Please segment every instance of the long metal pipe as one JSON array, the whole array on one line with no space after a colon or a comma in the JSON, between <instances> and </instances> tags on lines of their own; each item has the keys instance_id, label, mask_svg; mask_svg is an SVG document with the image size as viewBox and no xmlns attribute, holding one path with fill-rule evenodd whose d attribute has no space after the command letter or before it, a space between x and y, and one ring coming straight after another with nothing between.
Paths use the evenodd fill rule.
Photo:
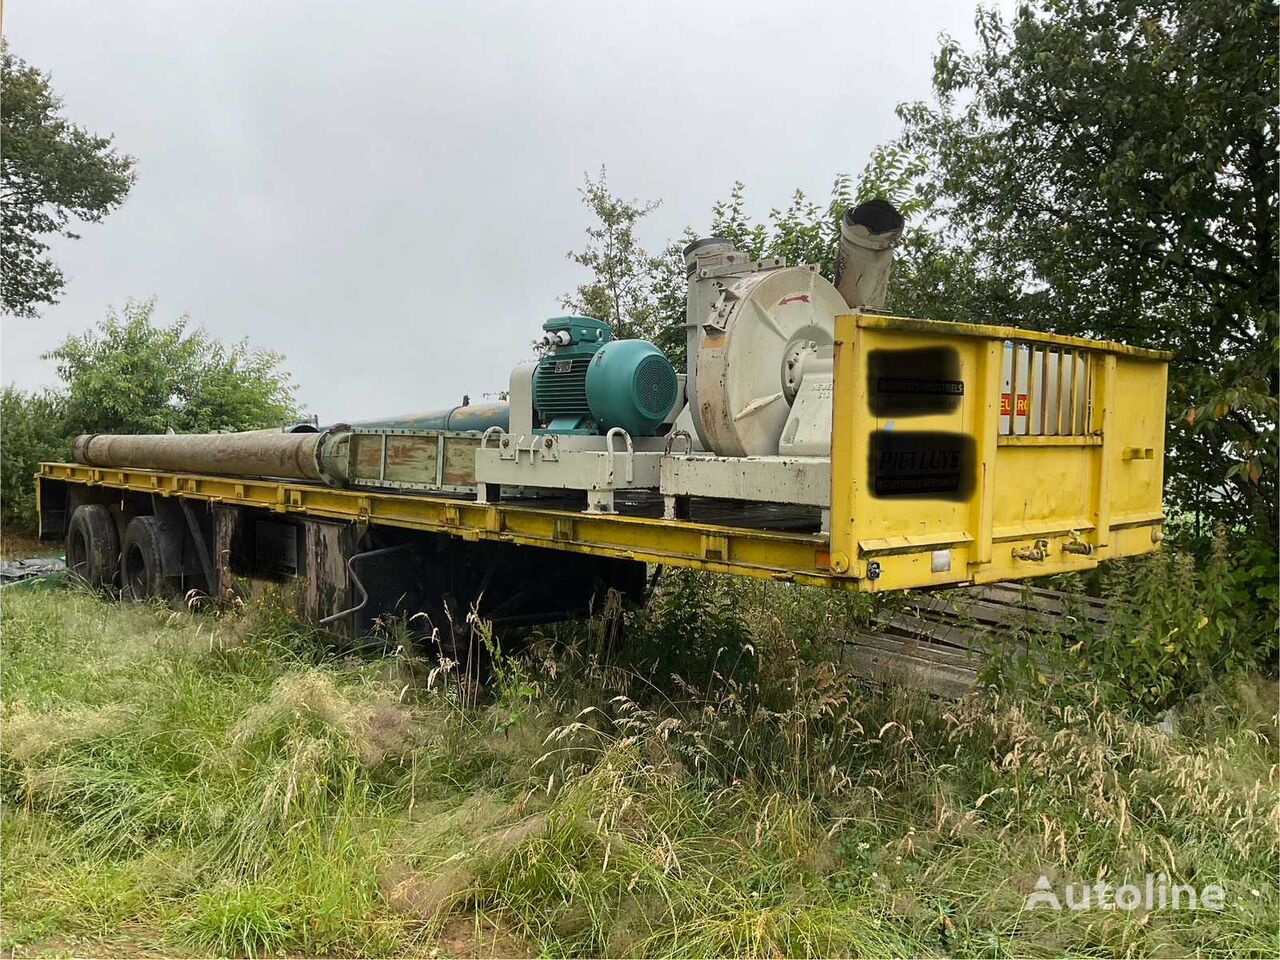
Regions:
<instances>
[{"instance_id":1,"label":"long metal pipe","mask_svg":"<svg viewBox=\"0 0 1280 960\"><path fill-rule=\"evenodd\" d=\"M332 485L342 485L347 479L345 449L351 433L346 425L337 425L318 433L285 433L277 429L237 433L171 435L81 435L73 442L72 455L76 462L99 467L124 467L182 472L319 481Z\"/></svg>"},{"instance_id":2,"label":"long metal pipe","mask_svg":"<svg viewBox=\"0 0 1280 960\"><path fill-rule=\"evenodd\" d=\"M321 431L291 432L273 429L234 433L137 435L90 434L75 438L71 454L76 462L98 467L136 468L185 473L209 473L236 476L318 481L333 486L345 486L349 479L349 454L352 426L337 423ZM494 425L507 429L510 408L506 402L463 406L358 424L363 427L396 430L480 431Z\"/></svg>"},{"instance_id":3,"label":"long metal pipe","mask_svg":"<svg viewBox=\"0 0 1280 960\"><path fill-rule=\"evenodd\" d=\"M500 426L505 430L509 429L509 404L503 401L489 403L469 404L429 412L409 414L388 418L355 422L354 426L394 429L463 431L474 431L481 432L493 426Z\"/></svg>"}]
</instances>

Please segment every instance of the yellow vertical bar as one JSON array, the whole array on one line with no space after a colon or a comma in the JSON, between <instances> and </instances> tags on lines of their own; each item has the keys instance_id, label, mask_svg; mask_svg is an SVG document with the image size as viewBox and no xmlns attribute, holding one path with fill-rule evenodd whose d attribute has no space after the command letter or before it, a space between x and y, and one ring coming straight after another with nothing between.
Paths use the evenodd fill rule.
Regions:
<instances>
[{"instance_id":1,"label":"yellow vertical bar","mask_svg":"<svg viewBox=\"0 0 1280 960\"><path fill-rule=\"evenodd\" d=\"M1112 464L1115 459L1114 425L1116 413L1116 383L1117 359L1115 354L1107 353L1102 362L1102 374L1099 421L1103 442L1096 448L1099 459L1095 495L1095 522L1096 546L1100 548L1109 545L1111 495L1110 490Z\"/></svg>"},{"instance_id":2,"label":"yellow vertical bar","mask_svg":"<svg viewBox=\"0 0 1280 960\"><path fill-rule=\"evenodd\" d=\"M854 568L857 555L854 528L857 504L864 491L868 442L865 414L868 406L857 315L843 315L836 318L833 368L834 376L832 410L830 570L837 575L858 575Z\"/></svg>"},{"instance_id":3,"label":"yellow vertical bar","mask_svg":"<svg viewBox=\"0 0 1280 960\"><path fill-rule=\"evenodd\" d=\"M1154 487L1156 494L1153 506L1163 511L1160 494L1163 489L1166 435L1163 427L1158 427L1155 432L1153 449L1155 478ZM1159 387L1156 396L1167 396L1168 361L1160 361Z\"/></svg>"},{"instance_id":4,"label":"yellow vertical bar","mask_svg":"<svg viewBox=\"0 0 1280 960\"><path fill-rule=\"evenodd\" d=\"M978 347L974 389L976 400L972 422L972 426L977 454L978 487L975 493L973 524L974 546L970 563L986 564L992 561L993 508L994 504L994 474L998 449L998 426L1000 419L1000 404L1003 344L998 340L987 340ZM1016 413L1016 384L1013 384L1014 401Z\"/></svg>"},{"instance_id":5,"label":"yellow vertical bar","mask_svg":"<svg viewBox=\"0 0 1280 960\"><path fill-rule=\"evenodd\" d=\"M38 472L34 475L35 487L35 510L38 523L37 532L37 539L44 539L43 516L43 512L41 503L42 497L42 480L43 468L40 468ZM64 518L64 525L69 522L69 516Z\"/></svg>"}]
</instances>

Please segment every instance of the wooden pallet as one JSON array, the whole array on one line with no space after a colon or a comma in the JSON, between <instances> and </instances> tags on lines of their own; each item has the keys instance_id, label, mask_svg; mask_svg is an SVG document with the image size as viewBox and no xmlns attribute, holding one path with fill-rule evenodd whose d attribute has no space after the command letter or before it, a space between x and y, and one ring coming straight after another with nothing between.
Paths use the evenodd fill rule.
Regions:
<instances>
[{"instance_id":1,"label":"wooden pallet","mask_svg":"<svg viewBox=\"0 0 1280 960\"><path fill-rule=\"evenodd\" d=\"M1082 628L1095 629L1106 625L1119 610L1115 602L1011 582L1002 582L981 587L912 595L904 605L888 609L880 616L874 628L842 641L842 660L857 674L877 681L905 684L938 696L954 698L971 691L977 683L979 672L989 654L1002 650L1025 651L1027 634L1053 630L1070 636Z\"/></svg>"}]
</instances>

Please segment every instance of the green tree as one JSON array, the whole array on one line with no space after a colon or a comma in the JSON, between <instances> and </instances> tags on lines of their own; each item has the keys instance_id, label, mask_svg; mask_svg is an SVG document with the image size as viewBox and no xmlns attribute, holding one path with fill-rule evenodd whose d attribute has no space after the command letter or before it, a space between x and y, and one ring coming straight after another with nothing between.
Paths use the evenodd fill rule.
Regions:
<instances>
[{"instance_id":1,"label":"green tree","mask_svg":"<svg viewBox=\"0 0 1280 960\"><path fill-rule=\"evenodd\" d=\"M840 218L853 202L850 177L840 174L835 180L827 203L823 206L813 201L801 190L795 191L787 207L771 209L765 222L754 222L746 211L746 190L742 181L732 184L729 199L714 203L709 233L729 239L738 248L753 258L782 257L790 264L817 263L824 276L834 277Z\"/></svg>"},{"instance_id":2,"label":"green tree","mask_svg":"<svg viewBox=\"0 0 1280 960\"><path fill-rule=\"evenodd\" d=\"M62 385L57 389L27 393L6 386L0 416L0 522L7 528L33 531L36 525L33 477L40 461L66 458L73 438L82 433L138 433L234 431L273 427L298 415L294 386L279 353L251 349L244 340L227 347L182 317L166 325L153 322L154 301L129 301L119 314L113 312L93 330L69 338L44 358L55 360Z\"/></svg>"},{"instance_id":3,"label":"green tree","mask_svg":"<svg viewBox=\"0 0 1280 960\"><path fill-rule=\"evenodd\" d=\"M827 278L834 278L840 219L854 203L880 195L892 201L911 219L928 206L921 196L920 160L893 145L877 150L861 176L855 193L850 176L837 175L825 203L816 202L797 189L786 207L771 209L764 221L755 221L747 211L746 185L733 182L728 199L713 203L707 229L700 232L689 226L657 256L650 255L635 239L635 224L658 206L660 200L641 203L623 200L610 192L603 170L598 180L588 179L582 194L596 221L587 229L589 243L582 253L570 253L570 258L593 272L593 278L561 301L566 308L610 320L618 336L638 336L656 343L680 370L684 368L686 351L685 322L686 280L683 249L692 240L712 235L724 237L753 258L781 257L791 264L816 263ZM938 275L959 270L958 257L945 252L923 231L907 233L921 252L917 259L928 266L936 287ZM891 304L916 305L919 298L905 292L894 298L893 289L913 290L914 268L908 265L907 283L891 285Z\"/></svg>"},{"instance_id":4,"label":"green tree","mask_svg":"<svg viewBox=\"0 0 1280 960\"><path fill-rule=\"evenodd\" d=\"M34 532L36 524L34 478L39 462L46 460L61 460L67 456L68 448L64 427L65 398L56 392L48 390L26 393L8 385L0 398L0 526L6 531Z\"/></svg>"},{"instance_id":5,"label":"green tree","mask_svg":"<svg viewBox=\"0 0 1280 960\"><path fill-rule=\"evenodd\" d=\"M1276 543L1277 299L1277 93L1276 14L1274 3L1242 0L1042 0L1022 6L1009 22L993 11L979 11L975 50L945 41L935 61L934 102L903 105L903 149L924 159L928 215L944 225L938 250L972 266L976 272L941 278L938 300L978 311L975 318L1174 349L1170 381L1169 494L1181 511L1249 530Z\"/></svg>"},{"instance_id":6,"label":"green tree","mask_svg":"<svg viewBox=\"0 0 1280 960\"><path fill-rule=\"evenodd\" d=\"M170 428L177 432L239 431L274 426L298 414L290 375L281 369L282 354L250 348L245 340L227 347L182 317L167 325L153 323L154 300L129 301L120 313L110 312L107 319L83 335L70 337L45 357L56 361L58 374L66 384L65 418L71 433L158 433Z\"/></svg>"},{"instance_id":7,"label":"green tree","mask_svg":"<svg viewBox=\"0 0 1280 960\"><path fill-rule=\"evenodd\" d=\"M50 256L47 240L50 236L78 237L69 227L73 219L95 223L121 203L134 181L134 159L115 151L112 137L96 136L62 117L62 100L51 90L49 77L10 53L6 44L0 51L0 100L3 104L0 133L3 144L3 160L0 166L0 268L0 294L5 312L18 316L34 316L39 305L54 303L66 280Z\"/></svg>"},{"instance_id":8,"label":"green tree","mask_svg":"<svg viewBox=\"0 0 1280 960\"><path fill-rule=\"evenodd\" d=\"M686 367L687 343L685 326L687 286L683 252L685 247L698 238L691 227L686 227L680 238L669 242L658 259L657 272L653 287L655 318L652 342L661 349L678 370L684 371Z\"/></svg>"},{"instance_id":9,"label":"green tree","mask_svg":"<svg viewBox=\"0 0 1280 960\"><path fill-rule=\"evenodd\" d=\"M602 166L597 179L586 176L580 194L595 221L587 227L588 242L580 252L569 251L568 258L591 271L592 278L561 299L561 306L578 314L594 317L610 324L616 338L656 339L661 319L657 313L655 287L663 268L662 258L649 255L636 236L636 225L659 206L659 201L642 203L622 199L611 192Z\"/></svg>"}]
</instances>

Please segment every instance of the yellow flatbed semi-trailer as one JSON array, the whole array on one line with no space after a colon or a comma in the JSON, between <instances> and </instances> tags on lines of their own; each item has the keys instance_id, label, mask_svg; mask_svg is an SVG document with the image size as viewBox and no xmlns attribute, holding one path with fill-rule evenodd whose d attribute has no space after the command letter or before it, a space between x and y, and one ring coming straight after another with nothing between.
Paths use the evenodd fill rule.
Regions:
<instances>
[{"instance_id":1,"label":"yellow flatbed semi-trailer","mask_svg":"<svg viewBox=\"0 0 1280 960\"><path fill-rule=\"evenodd\" d=\"M96 504L99 537L110 547L109 516L122 552L138 544L164 556L159 568L132 585L136 596L165 581L223 592L238 578L302 580L305 612L356 633L363 623L354 615L332 618L354 606L366 619L378 602L358 604L369 580L401 594L405 611L416 601L406 583L432 580L421 602L439 611L486 596L515 623L566 617L596 602L601 587L642 594L644 564L663 564L840 589L877 591L1009 580L1093 568L1101 560L1150 552L1160 541L1167 352L1009 328L912 320L858 312L835 319L829 510L821 526L787 530L774 509L692 510L693 519L661 519L657 497L620 502L618 515L586 515L579 504L525 500L479 503L467 495L331 487L316 483L62 463L41 463L37 489L44 537L68 537L69 554L93 544L74 545L73 517L80 507ZM154 529L127 537L132 518L149 515ZM592 581L558 596L563 580ZM107 561L99 580L121 573Z\"/></svg>"},{"instance_id":2,"label":"yellow flatbed semi-trailer","mask_svg":"<svg viewBox=\"0 0 1280 960\"><path fill-rule=\"evenodd\" d=\"M201 500L218 506L256 508L275 515L307 517L358 524L372 524L452 536L468 542L484 541L548 548L596 556L699 568L715 572L786 580L831 587L854 583L831 573L825 536L623 515L589 515L574 507L555 509L518 502L483 505L463 498L366 490L335 489L316 484L171 473L138 469L97 468L78 464L42 463L40 480L83 485L104 492L117 490L140 494Z\"/></svg>"}]
</instances>

